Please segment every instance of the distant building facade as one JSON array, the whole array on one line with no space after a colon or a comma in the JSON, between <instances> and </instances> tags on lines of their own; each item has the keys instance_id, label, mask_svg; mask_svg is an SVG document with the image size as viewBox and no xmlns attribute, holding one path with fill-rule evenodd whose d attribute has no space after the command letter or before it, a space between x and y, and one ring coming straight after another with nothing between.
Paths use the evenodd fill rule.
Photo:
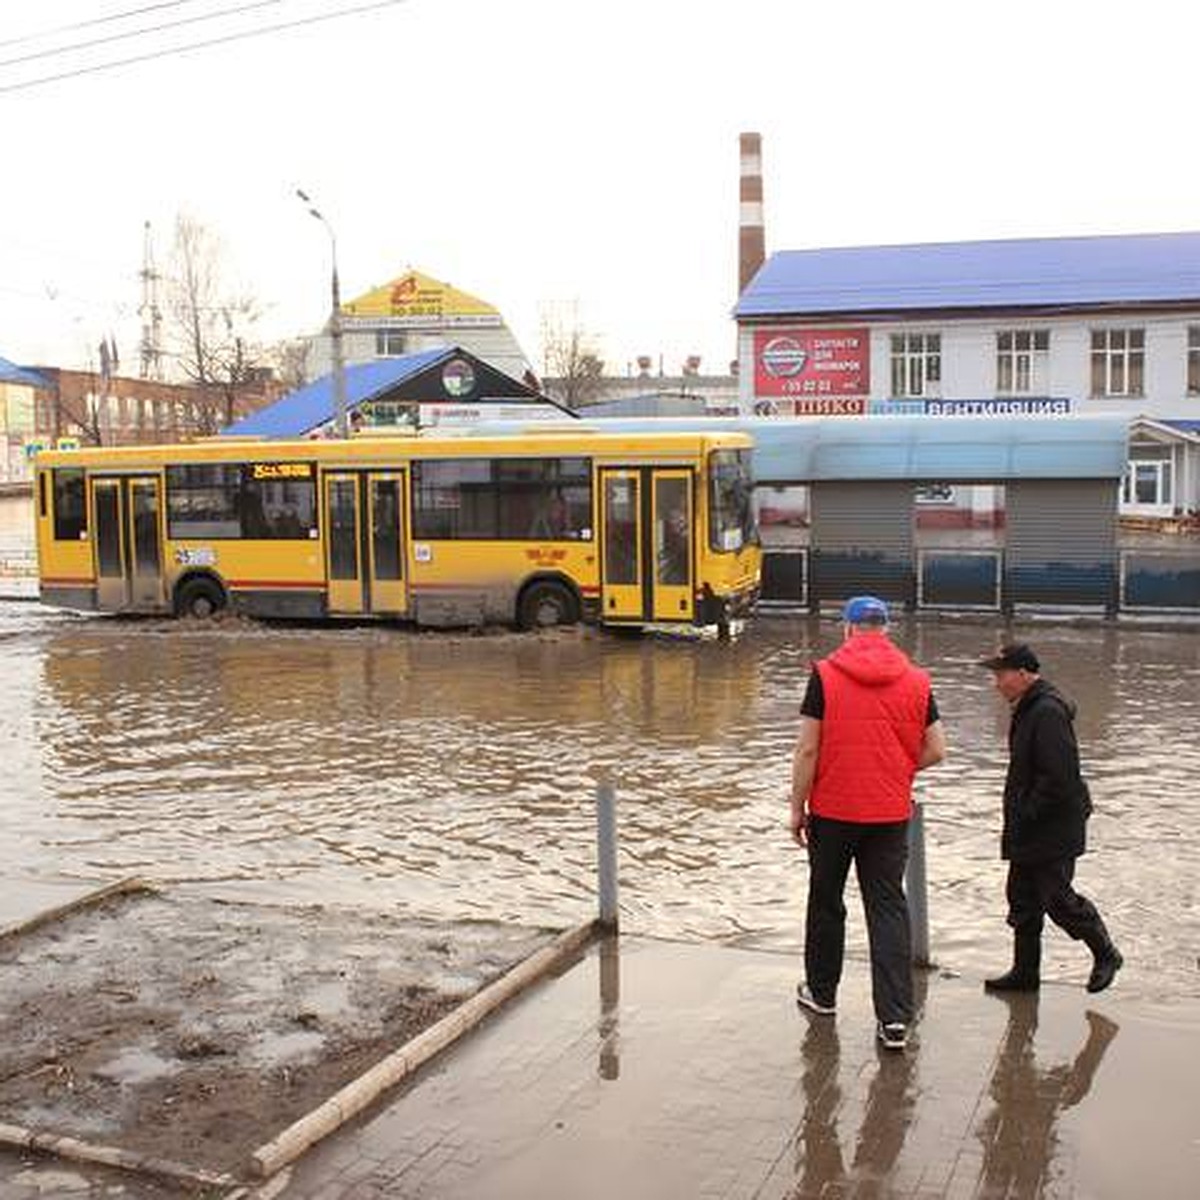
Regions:
<instances>
[{"instance_id":1,"label":"distant building facade","mask_svg":"<svg viewBox=\"0 0 1200 1200\"><path fill-rule=\"evenodd\" d=\"M599 376L586 380L586 387L581 387L579 382L548 376L542 382L546 394L565 404L573 393L580 395L574 407L581 415L598 417L685 416L735 416L740 412L737 374L709 375L700 373L700 358L690 358L677 375L653 374L651 370L652 358L645 357L638 360L638 373L621 376Z\"/></svg>"},{"instance_id":2,"label":"distant building facade","mask_svg":"<svg viewBox=\"0 0 1200 1200\"><path fill-rule=\"evenodd\" d=\"M740 410L761 415L938 416L1116 415L1148 419L1132 450L1121 498L1122 511L1131 515L1183 515L1200 511L1200 442L1193 427L1200 414L1200 233L954 243L780 252L770 258L745 289L734 312L739 326Z\"/></svg>"},{"instance_id":3,"label":"distant building facade","mask_svg":"<svg viewBox=\"0 0 1200 1200\"><path fill-rule=\"evenodd\" d=\"M119 445L177 441L216 434L222 427L262 407L279 396L282 389L268 374L229 389L116 376L106 379L97 373L56 368L38 368L38 374L50 382L50 388L37 394L37 436L54 440L63 437L75 437L84 445Z\"/></svg>"},{"instance_id":4,"label":"distant building facade","mask_svg":"<svg viewBox=\"0 0 1200 1200\"><path fill-rule=\"evenodd\" d=\"M530 364L498 309L485 301L417 271L413 270L342 305L343 355L347 365L405 356L455 344L507 375L519 379L532 375ZM332 341L328 326L312 340L307 373L315 379L332 371Z\"/></svg>"}]
</instances>

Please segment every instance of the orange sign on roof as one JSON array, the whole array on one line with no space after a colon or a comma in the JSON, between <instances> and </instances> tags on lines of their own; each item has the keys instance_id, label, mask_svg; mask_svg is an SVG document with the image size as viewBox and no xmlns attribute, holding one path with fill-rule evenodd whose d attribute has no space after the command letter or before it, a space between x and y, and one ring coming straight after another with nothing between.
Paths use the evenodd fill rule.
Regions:
<instances>
[{"instance_id":1,"label":"orange sign on roof","mask_svg":"<svg viewBox=\"0 0 1200 1200\"><path fill-rule=\"evenodd\" d=\"M473 325L502 325L502 320L498 310L478 298L419 272L410 270L406 274L343 305L344 315L350 318L360 318L374 325L435 327Z\"/></svg>"}]
</instances>

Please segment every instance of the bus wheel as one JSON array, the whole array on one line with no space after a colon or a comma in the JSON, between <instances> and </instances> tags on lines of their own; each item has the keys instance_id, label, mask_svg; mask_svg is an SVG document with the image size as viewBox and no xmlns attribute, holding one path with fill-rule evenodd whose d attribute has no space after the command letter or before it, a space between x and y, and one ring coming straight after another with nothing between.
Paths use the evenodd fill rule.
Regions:
<instances>
[{"instance_id":1,"label":"bus wheel","mask_svg":"<svg viewBox=\"0 0 1200 1200\"><path fill-rule=\"evenodd\" d=\"M522 594L518 608L518 622L521 628L528 630L574 624L579 620L578 606L574 595L565 584L550 580L533 582Z\"/></svg>"},{"instance_id":2,"label":"bus wheel","mask_svg":"<svg viewBox=\"0 0 1200 1200\"><path fill-rule=\"evenodd\" d=\"M208 619L224 608L226 602L224 592L217 583L208 579L198 578L187 581L180 589L177 595L175 608L178 616L200 619Z\"/></svg>"}]
</instances>

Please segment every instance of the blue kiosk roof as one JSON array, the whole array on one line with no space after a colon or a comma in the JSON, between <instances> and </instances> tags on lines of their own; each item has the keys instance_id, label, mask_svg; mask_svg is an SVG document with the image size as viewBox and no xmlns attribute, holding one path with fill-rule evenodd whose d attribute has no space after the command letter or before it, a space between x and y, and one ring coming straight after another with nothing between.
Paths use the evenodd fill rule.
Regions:
<instances>
[{"instance_id":1,"label":"blue kiosk roof","mask_svg":"<svg viewBox=\"0 0 1200 1200\"><path fill-rule=\"evenodd\" d=\"M331 374L315 381L234 423L221 432L226 435L271 438L301 437L333 419L335 414L334 375ZM448 358L456 352L454 347L439 347L430 350L348 366L344 370L346 405L348 411L393 389L444 358Z\"/></svg>"},{"instance_id":2,"label":"blue kiosk roof","mask_svg":"<svg viewBox=\"0 0 1200 1200\"><path fill-rule=\"evenodd\" d=\"M734 311L737 318L913 311L1076 306L1200 301L1200 232L1004 240L783 251L772 255L748 284Z\"/></svg>"},{"instance_id":3,"label":"blue kiosk roof","mask_svg":"<svg viewBox=\"0 0 1200 1200\"><path fill-rule=\"evenodd\" d=\"M757 483L780 484L843 480L911 480L915 482L1002 482L1021 479L1119 479L1125 474L1129 425L1118 417L942 417L897 415L876 418L850 417L792 418L646 418L582 420L573 424L571 432L666 432L732 429L750 433L754 439L753 472ZM481 436L500 433L535 435L539 429L521 421L482 422L471 431Z\"/></svg>"}]
</instances>

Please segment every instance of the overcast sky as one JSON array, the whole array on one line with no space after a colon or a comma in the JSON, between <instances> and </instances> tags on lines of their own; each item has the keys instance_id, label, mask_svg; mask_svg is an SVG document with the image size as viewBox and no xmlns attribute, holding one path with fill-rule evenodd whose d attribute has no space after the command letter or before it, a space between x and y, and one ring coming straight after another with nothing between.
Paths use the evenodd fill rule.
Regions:
<instances>
[{"instance_id":1,"label":"overcast sky","mask_svg":"<svg viewBox=\"0 0 1200 1200\"><path fill-rule=\"evenodd\" d=\"M1196 72L1200 9L1148 0L1134 7L1072 2L803 4L800 0L410 0L357 15L27 88L15 85L113 59L367 4L371 0L10 0L0 8L0 355L28 364L86 365L101 336L116 335L124 373L136 371L142 222L151 220L160 267L166 267L176 213L187 213L223 238L227 274L262 301L268 337L310 333L328 315L328 239L293 195L298 184L309 190L334 225L345 300L415 267L497 305L539 370L541 313L574 310L615 373L644 352L674 371L687 354L700 353L705 371L723 370L733 355L739 131L763 133L767 249L981 238L1200 229ZM41 52L142 27L255 5L239 15L63 54ZM150 10L124 22L94 22L143 7ZM83 21L94 23L51 37L30 36Z\"/></svg>"}]
</instances>

